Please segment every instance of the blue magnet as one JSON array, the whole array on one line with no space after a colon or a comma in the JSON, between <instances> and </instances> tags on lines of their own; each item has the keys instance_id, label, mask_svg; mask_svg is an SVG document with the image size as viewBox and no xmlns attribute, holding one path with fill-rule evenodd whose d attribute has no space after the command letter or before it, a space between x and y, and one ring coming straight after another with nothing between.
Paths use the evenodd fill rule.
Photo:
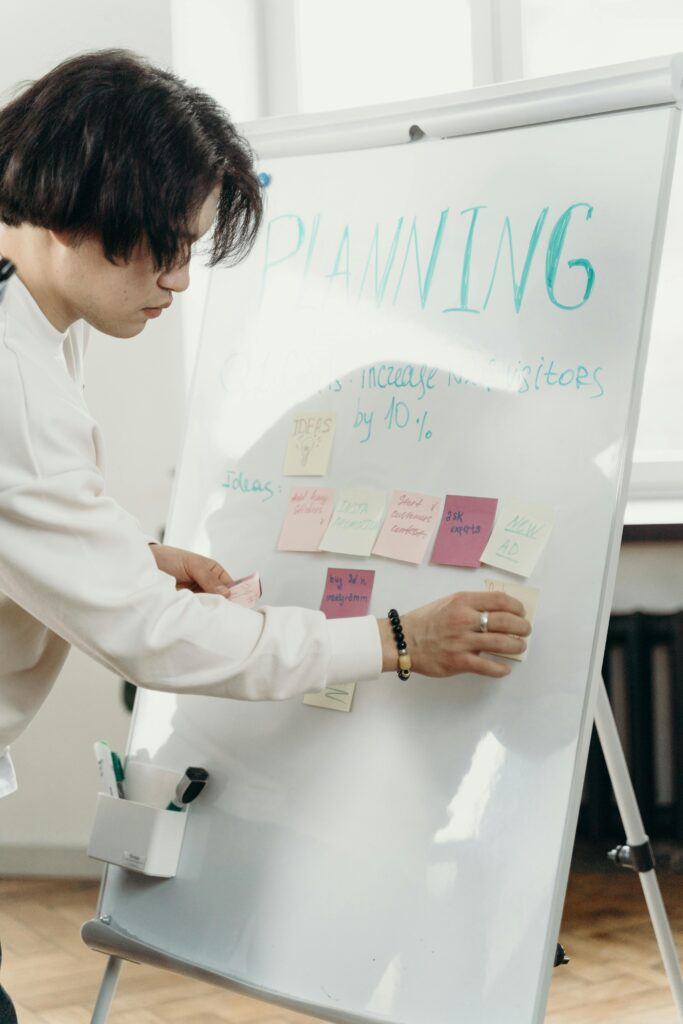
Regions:
<instances>
[{"instance_id":1,"label":"blue magnet","mask_svg":"<svg viewBox=\"0 0 683 1024\"><path fill-rule=\"evenodd\" d=\"M265 172L261 172L258 176L259 182L264 188L268 186L271 182L271 175Z\"/></svg>"}]
</instances>

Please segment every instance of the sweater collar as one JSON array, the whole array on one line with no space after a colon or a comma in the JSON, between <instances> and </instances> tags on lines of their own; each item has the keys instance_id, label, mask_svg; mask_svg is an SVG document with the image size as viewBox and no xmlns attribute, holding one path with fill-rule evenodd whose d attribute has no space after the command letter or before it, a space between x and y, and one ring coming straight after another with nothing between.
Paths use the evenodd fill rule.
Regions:
<instances>
[{"instance_id":1,"label":"sweater collar","mask_svg":"<svg viewBox=\"0 0 683 1024\"><path fill-rule=\"evenodd\" d=\"M4 281L0 280L0 308L22 333L30 335L31 339L39 340L56 354L62 350L68 331L60 332L50 322L16 272L9 272L8 261L4 261L1 276L5 277ZM7 277L8 272L12 275Z\"/></svg>"}]
</instances>

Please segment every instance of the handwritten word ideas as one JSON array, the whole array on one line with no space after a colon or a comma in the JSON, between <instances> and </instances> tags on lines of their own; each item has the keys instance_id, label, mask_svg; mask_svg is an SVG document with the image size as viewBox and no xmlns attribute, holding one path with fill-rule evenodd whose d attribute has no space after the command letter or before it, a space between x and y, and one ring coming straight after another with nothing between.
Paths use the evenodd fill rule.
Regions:
<instances>
[{"instance_id":1,"label":"handwritten word ideas","mask_svg":"<svg viewBox=\"0 0 683 1024\"><path fill-rule=\"evenodd\" d=\"M274 492L271 480L262 480L258 478L250 477L246 476L243 471L231 470L226 471L226 478L222 485L225 489L242 494L256 495L260 496L260 501L267 501L273 498Z\"/></svg>"},{"instance_id":2,"label":"handwritten word ideas","mask_svg":"<svg viewBox=\"0 0 683 1024\"><path fill-rule=\"evenodd\" d=\"M506 498L501 502L493 531L481 558L482 562L522 576L530 576L549 538L554 522L554 511L546 506L530 504L515 498Z\"/></svg>"},{"instance_id":3,"label":"handwritten word ideas","mask_svg":"<svg viewBox=\"0 0 683 1024\"><path fill-rule=\"evenodd\" d=\"M421 563L436 524L442 500L437 497L410 491L394 491L391 500L386 519L373 550L373 554L417 564Z\"/></svg>"},{"instance_id":4,"label":"handwritten word ideas","mask_svg":"<svg viewBox=\"0 0 683 1024\"><path fill-rule=\"evenodd\" d=\"M317 551L329 522L334 505L335 490L328 488L291 488L287 511L277 546L278 550L295 551Z\"/></svg>"},{"instance_id":5,"label":"handwritten word ideas","mask_svg":"<svg viewBox=\"0 0 683 1024\"><path fill-rule=\"evenodd\" d=\"M284 471L284 475L293 476L321 476L326 474L335 430L335 417L333 413L301 412L292 420L292 428L289 436Z\"/></svg>"},{"instance_id":6,"label":"handwritten word ideas","mask_svg":"<svg viewBox=\"0 0 683 1024\"><path fill-rule=\"evenodd\" d=\"M481 565L481 556L491 534L497 506L497 499L447 495L442 518L431 558L432 563L456 566L477 567Z\"/></svg>"}]
</instances>

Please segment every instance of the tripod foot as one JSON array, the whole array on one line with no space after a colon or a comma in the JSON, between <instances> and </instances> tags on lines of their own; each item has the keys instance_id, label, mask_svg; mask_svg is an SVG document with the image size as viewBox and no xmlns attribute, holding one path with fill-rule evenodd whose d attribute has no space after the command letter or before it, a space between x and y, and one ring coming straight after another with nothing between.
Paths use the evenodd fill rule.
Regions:
<instances>
[{"instance_id":1,"label":"tripod foot","mask_svg":"<svg viewBox=\"0 0 683 1024\"><path fill-rule=\"evenodd\" d=\"M568 964L570 961L566 954L564 949L562 945L558 942L556 949L555 957L553 966L556 967Z\"/></svg>"}]
</instances>

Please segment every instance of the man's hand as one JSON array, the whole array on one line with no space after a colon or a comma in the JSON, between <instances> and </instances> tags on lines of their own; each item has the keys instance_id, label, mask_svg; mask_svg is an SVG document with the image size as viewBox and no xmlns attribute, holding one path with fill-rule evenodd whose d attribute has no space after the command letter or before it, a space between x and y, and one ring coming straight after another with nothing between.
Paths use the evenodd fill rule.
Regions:
<instances>
[{"instance_id":1,"label":"man's hand","mask_svg":"<svg viewBox=\"0 0 683 1024\"><path fill-rule=\"evenodd\" d=\"M175 578L177 590L188 589L196 593L213 593L227 596L229 587L233 580L223 567L213 559L188 551L165 545L150 544L150 549L160 570Z\"/></svg>"}]
</instances>

